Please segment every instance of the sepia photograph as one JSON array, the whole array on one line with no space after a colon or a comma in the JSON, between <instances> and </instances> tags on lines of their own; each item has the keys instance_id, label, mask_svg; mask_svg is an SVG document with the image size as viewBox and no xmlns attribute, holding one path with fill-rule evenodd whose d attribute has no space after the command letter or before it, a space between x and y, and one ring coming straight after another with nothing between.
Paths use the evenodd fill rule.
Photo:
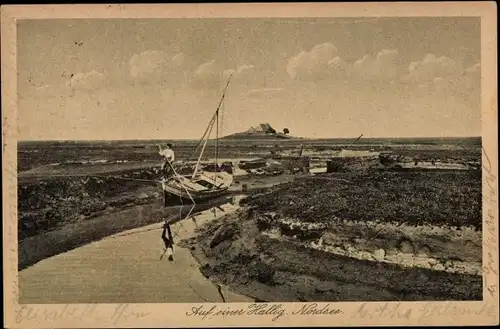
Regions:
<instances>
[{"instance_id":1,"label":"sepia photograph","mask_svg":"<svg viewBox=\"0 0 500 329\"><path fill-rule=\"evenodd\" d=\"M495 289L499 274L490 266L499 259L496 237L485 237L484 230L496 230L497 210L484 210L485 197L491 201L496 192L496 169L496 138L492 131L485 136L485 120L496 130L496 101L489 120L484 118L485 73L482 18L478 15L430 16L360 15L336 17L252 16L188 17L73 17L17 18L12 28L15 41L15 116L7 118L3 104L3 130L11 129L8 141L4 132L3 154L9 141L16 158L2 168L12 172L14 255L18 305L120 304L112 317L141 318L127 308L129 304L184 303L182 316L219 319L248 315L263 315L270 322L290 316L343 315L338 302L384 302L386 314L407 315L396 302L480 302ZM34 320L44 312L23 307L13 315L18 322ZM493 224L493 228L484 225L487 212ZM370 311L353 307L361 317ZM488 142L491 155L485 154L485 138ZM287 312L286 303L299 303ZM498 311L486 310L498 320ZM487 258L485 248L494 248ZM76 312L94 312L90 307ZM495 275L488 283L484 275Z\"/></svg>"}]
</instances>

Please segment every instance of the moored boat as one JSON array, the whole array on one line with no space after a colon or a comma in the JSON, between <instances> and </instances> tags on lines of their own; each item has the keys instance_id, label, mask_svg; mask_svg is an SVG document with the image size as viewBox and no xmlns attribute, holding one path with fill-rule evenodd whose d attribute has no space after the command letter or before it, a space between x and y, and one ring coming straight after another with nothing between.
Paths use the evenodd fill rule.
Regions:
<instances>
[{"instance_id":1,"label":"moored boat","mask_svg":"<svg viewBox=\"0 0 500 329\"><path fill-rule=\"evenodd\" d=\"M188 174L179 174L178 171L182 171L183 167L177 170L170 164L174 174L168 178L164 177L161 181L163 190L168 194L190 201L201 201L216 198L226 193L233 182L233 178L232 174L222 170L218 163L219 115L220 108L223 103L228 85L230 81L231 76L227 83L216 111L212 117L201 139L196 148L195 152L202 146L197 162L192 173ZM207 144L214 126L216 127L215 149L216 155L215 166L209 170L200 170L201 161Z\"/></svg>"}]
</instances>

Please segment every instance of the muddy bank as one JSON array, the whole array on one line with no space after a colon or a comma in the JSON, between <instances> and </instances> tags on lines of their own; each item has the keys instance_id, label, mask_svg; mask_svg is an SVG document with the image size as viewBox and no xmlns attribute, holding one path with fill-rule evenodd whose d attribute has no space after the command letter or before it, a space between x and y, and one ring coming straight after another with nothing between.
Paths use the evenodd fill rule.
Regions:
<instances>
[{"instance_id":1,"label":"muddy bank","mask_svg":"<svg viewBox=\"0 0 500 329\"><path fill-rule=\"evenodd\" d=\"M332 253L317 249L299 240L287 239L277 239L264 233L259 227L255 217L246 211L241 211L235 215L228 216L201 229L198 236L185 242L201 265L200 269L205 276L228 286L234 291L262 301L383 301L450 300L480 300L482 296L482 277L477 275L453 273L418 267L407 267L392 263L362 259Z\"/></svg>"},{"instance_id":2,"label":"muddy bank","mask_svg":"<svg viewBox=\"0 0 500 329\"><path fill-rule=\"evenodd\" d=\"M433 258L445 261L475 262L480 264L482 259L482 233L470 227L452 228L425 225L413 226L404 224L396 225L389 223L379 223L368 221L364 222L356 221L341 221L332 227L325 230L318 244L334 246L355 246L357 250L372 251L383 249L385 255L410 254L419 257Z\"/></svg>"},{"instance_id":3,"label":"muddy bank","mask_svg":"<svg viewBox=\"0 0 500 329\"><path fill-rule=\"evenodd\" d=\"M97 216L127 207L151 204L161 197L160 191L153 180L157 176L152 169L145 170L141 169L117 173L111 173L98 177L89 176L71 177L48 176L43 179L23 181L18 183L18 236L20 240L62 228L66 226L88 221Z\"/></svg>"},{"instance_id":4,"label":"muddy bank","mask_svg":"<svg viewBox=\"0 0 500 329\"><path fill-rule=\"evenodd\" d=\"M198 237L186 242L201 265L200 269L204 275L229 286L236 291L257 299L269 301L402 300L480 300L482 296L481 258L482 254L481 233L481 173L470 171L431 172L380 172L361 171L353 173L338 173L314 177L303 177L275 187L263 193L247 197L241 204L245 207L237 215L224 218L201 229Z\"/></svg>"}]
</instances>

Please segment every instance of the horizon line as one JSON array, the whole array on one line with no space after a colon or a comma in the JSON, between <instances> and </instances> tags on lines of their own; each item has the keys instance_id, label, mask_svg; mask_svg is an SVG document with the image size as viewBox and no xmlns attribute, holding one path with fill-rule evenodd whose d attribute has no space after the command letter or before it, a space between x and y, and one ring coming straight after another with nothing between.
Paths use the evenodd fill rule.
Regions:
<instances>
[{"instance_id":1,"label":"horizon line","mask_svg":"<svg viewBox=\"0 0 500 329\"><path fill-rule=\"evenodd\" d=\"M201 138L186 138L182 139L164 138L160 139L152 138L140 138L132 139L128 138L126 139L18 139L17 142L75 142L73 141L82 142L108 142L131 141L196 141ZM469 135L465 136L421 136L399 137L394 136L384 137L363 137L359 140L368 139L436 139L459 138L482 138L482 135ZM279 140L282 141L305 140L318 140L353 139L358 137L294 137L292 138ZM226 137L230 137L228 136L220 137L219 139ZM266 141L266 139L262 139L262 141ZM216 140L214 139L208 139L211 140ZM242 138L241 140L246 140ZM235 139L236 141L239 139Z\"/></svg>"}]
</instances>

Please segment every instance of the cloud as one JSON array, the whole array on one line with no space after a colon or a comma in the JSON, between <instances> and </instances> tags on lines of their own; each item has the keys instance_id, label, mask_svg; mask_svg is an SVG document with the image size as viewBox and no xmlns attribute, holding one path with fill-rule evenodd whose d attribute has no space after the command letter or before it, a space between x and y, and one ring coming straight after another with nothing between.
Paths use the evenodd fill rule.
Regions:
<instances>
[{"instance_id":1,"label":"cloud","mask_svg":"<svg viewBox=\"0 0 500 329\"><path fill-rule=\"evenodd\" d=\"M430 92L435 92L444 95L458 97L464 100L468 100L478 98L481 84L481 65L478 63L466 69L461 61L444 56L438 57L432 54L428 54L420 61L411 63L408 67L408 74L403 77L402 81L420 86L420 89Z\"/></svg>"},{"instance_id":2,"label":"cloud","mask_svg":"<svg viewBox=\"0 0 500 329\"><path fill-rule=\"evenodd\" d=\"M481 70L481 65L480 63L476 63L476 64L466 70L467 73L472 74L479 74L480 76Z\"/></svg>"},{"instance_id":3,"label":"cloud","mask_svg":"<svg viewBox=\"0 0 500 329\"><path fill-rule=\"evenodd\" d=\"M220 89L221 85L221 80L223 72L221 67L216 60L211 60L213 61L206 62L198 66L194 71L191 77L191 85L196 88L213 89Z\"/></svg>"},{"instance_id":4,"label":"cloud","mask_svg":"<svg viewBox=\"0 0 500 329\"><path fill-rule=\"evenodd\" d=\"M217 61L213 60L202 64L195 69L191 76L190 82L192 87L206 89L219 90L225 86L230 76L232 75L231 80L231 86L236 87L240 89L247 90L250 88L254 88L261 72L253 65L247 64L241 65L235 69L224 69Z\"/></svg>"},{"instance_id":5,"label":"cloud","mask_svg":"<svg viewBox=\"0 0 500 329\"><path fill-rule=\"evenodd\" d=\"M444 56L438 57L432 54L428 54L421 60L416 62L412 62L408 65L407 74L401 77L400 81L407 83L408 88L413 88L413 86L422 91L436 93L448 97L457 97L463 100L476 100L480 97L479 93L481 85L481 65L478 63L466 69L464 64L458 60Z\"/></svg>"},{"instance_id":6,"label":"cloud","mask_svg":"<svg viewBox=\"0 0 500 329\"><path fill-rule=\"evenodd\" d=\"M270 97L278 95L283 93L286 90L283 88L257 88L259 89L254 89L250 90L243 95L246 97L251 98Z\"/></svg>"},{"instance_id":7,"label":"cloud","mask_svg":"<svg viewBox=\"0 0 500 329\"><path fill-rule=\"evenodd\" d=\"M347 63L342 59L338 56L328 61L328 66L331 72L335 75L342 75L342 74L347 72L349 68L349 64Z\"/></svg>"},{"instance_id":8,"label":"cloud","mask_svg":"<svg viewBox=\"0 0 500 329\"><path fill-rule=\"evenodd\" d=\"M89 72L79 73L72 75L70 79L66 84L67 86L71 88L92 91L96 90L104 86L107 80L107 78L105 74L93 70Z\"/></svg>"},{"instance_id":9,"label":"cloud","mask_svg":"<svg viewBox=\"0 0 500 329\"><path fill-rule=\"evenodd\" d=\"M338 55L338 50L332 43L324 43L314 46L310 52L303 51L296 55L290 58L286 66L286 70L290 78L296 80L303 80L307 81L316 80L328 75L331 67L329 65L330 61L334 60Z\"/></svg>"},{"instance_id":10,"label":"cloud","mask_svg":"<svg viewBox=\"0 0 500 329\"><path fill-rule=\"evenodd\" d=\"M403 69L398 51L394 49L383 49L374 56L367 54L352 64L345 61L338 55L339 51L332 43L324 43L316 46L309 52L303 51L289 59L287 66L287 72L290 78L294 80L311 81L321 81L327 79L331 81L346 81L354 78L360 81L384 80L389 81L393 80L400 76Z\"/></svg>"},{"instance_id":11,"label":"cloud","mask_svg":"<svg viewBox=\"0 0 500 329\"><path fill-rule=\"evenodd\" d=\"M201 89L219 90L232 72L234 82L241 84L248 85L255 81L257 69L252 65L242 65L235 69L229 69L225 70L216 60L209 61L193 66L193 59L181 53L172 56L163 51L149 50L133 56L129 59L130 69L130 76L136 81L146 83L189 84L192 88Z\"/></svg>"},{"instance_id":12,"label":"cloud","mask_svg":"<svg viewBox=\"0 0 500 329\"><path fill-rule=\"evenodd\" d=\"M439 57L439 58L432 54L427 54L421 61L413 62L408 66L408 78L412 81L419 83L428 83L434 81L434 79L440 77L444 79L452 77L456 77L463 73L464 71L462 64L458 61L448 57L444 56Z\"/></svg>"},{"instance_id":13,"label":"cloud","mask_svg":"<svg viewBox=\"0 0 500 329\"><path fill-rule=\"evenodd\" d=\"M259 73L257 69L254 65L244 64L235 69L228 69L223 72L222 77L222 81L226 82L232 74L231 80L233 84L246 88L248 88L255 84L257 80L257 77Z\"/></svg>"},{"instance_id":14,"label":"cloud","mask_svg":"<svg viewBox=\"0 0 500 329\"><path fill-rule=\"evenodd\" d=\"M324 43L316 46L309 52L303 51L290 58L287 64L286 70L291 80L327 83L330 87L334 84L345 82L358 84L373 83L379 83L375 86L396 85L401 82L408 84L408 88L415 88L419 90L424 90L464 94L462 89L467 88L468 90L477 89L480 83L480 64L475 65L466 70L460 61L445 56L437 57L432 54L428 54L419 61L408 63L404 63L397 49L383 49L374 55L367 54L354 62L347 62L338 55L339 51L332 43Z\"/></svg>"},{"instance_id":15,"label":"cloud","mask_svg":"<svg viewBox=\"0 0 500 329\"><path fill-rule=\"evenodd\" d=\"M432 86L435 91L442 92L446 92L449 88L453 88L453 86L452 81L446 79L441 77L435 77L432 82Z\"/></svg>"},{"instance_id":16,"label":"cloud","mask_svg":"<svg viewBox=\"0 0 500 329\"><path fill-rule=\"evenodd\" d=\"M131 57L129 61L130 71L130 76L136 81L144 83L172 83L177 82L181 83L185 82L186 77L185 73L187 69L185 64L186 60L185 56L182 52L174 55L168 54L164 51L152 50L148 50L138 54L136 54Z\"/></svg>"},{"instance_id":17,"label":"cloud","mask_svg":"<svg viewBox=\"0 0 500 329\"><path fill-rule=\"evenodd\" d=\"M480 63L476 63L476 64L472 66L465 70L465 72L461 75L460 84L463 89L469 92L479 91L481 87L481 65Z\"/></svg>"},{"instance_id":18,"label":"cloud","mask_svg":"<svg viewBox=\"0 0 500 329\"><path fill-rule=\"evenodd\" d=\"M247 64L239 66L237 70L236 70L238 75L243 75L254 74L255 72L255 66L253 65L245 65Z\"/></svg>"},{"instance_id":19,"label":"cloud","mask_svg":"<svg viewBox=\"0 0 500 329\"><path fill-rule=\"evenodd\" d=\"M254 65L249 65L246 64L239 66L236 70L230 69L224 72L231 73L236 76L241 77L243 77L254 76L256 72L256 69Z\"/></svg>"},{"instance_id":20,"label":"cloud","mask_svg":"<svg viewBox=\"0 0 500 329\"><path fill-rule=\"evenodd\" d=\"M379 51L376 56L366 55L354 63L353 70L357 75L366 80L381 80L390 81L396 79L401 73L401 68L399 64L399 54L398 50L392 49L384 49Z\"/></svg>"},{"instance_id":21,"label":"cloud","mask_svg":"<svg viewBox=\"0 0 500 329\"><path fill-rule=\"evenodd\" d=\"M432 93L447 98L452 97L467 101L476 101L480 99L480 89L481 85L480 72L480 64L476 64L473 66L464 70L463 69L454 71L442 71L430 81L427 75L426 79L416 80L414 76L410 76L411 80L410 81L409 88L416 86L421 92Z\"/></svg>"}]
</instances>

